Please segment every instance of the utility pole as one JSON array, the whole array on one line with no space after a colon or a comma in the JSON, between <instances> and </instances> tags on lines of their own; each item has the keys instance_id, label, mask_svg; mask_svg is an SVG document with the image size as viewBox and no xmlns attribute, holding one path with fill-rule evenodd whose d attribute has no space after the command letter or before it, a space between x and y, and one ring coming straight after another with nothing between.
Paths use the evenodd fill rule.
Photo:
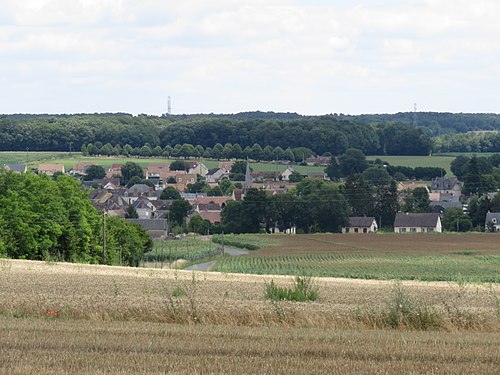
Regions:
<instances>
[{"instance_id":1,"label":"utility pole","mask_svg":"<svg viewBox=\"0 0 500 375\"><path fill-rule=\"evenodd\" d=\"M222 244L222 255L224 258L225 253L224 248L224 231L222 230L221 240Z\"/></svg>"},{"instance_id":2,"label":"utility pole","mask_svg":"<svg viewBox=\"0 0 500 375\"><path fill-rule=\"evenodd\" d=\"M72 155L72 146L73 142L69 142L70 155L70 159Z\"/></svg>"},{"instance_id":3,"label":"utility pole","mask_svg":"<svg viewBox=\"0 0 500 375\"><path fill-rule=\"evenodd\" d=\"M27 146L26 151L26 169L28 169L29 159L29 149Z\"/></svg>"},{"instance_id":4,"label":"utility pole","mask_svg":"<svg viewBox=\"0 0 500 375\"><path fill-rule=\"evenodd\" d=\"M106 240L106 225L105 210L103 210L103 250L103 264L107 264L107 257Z\"/></svg>"}]
</instances>

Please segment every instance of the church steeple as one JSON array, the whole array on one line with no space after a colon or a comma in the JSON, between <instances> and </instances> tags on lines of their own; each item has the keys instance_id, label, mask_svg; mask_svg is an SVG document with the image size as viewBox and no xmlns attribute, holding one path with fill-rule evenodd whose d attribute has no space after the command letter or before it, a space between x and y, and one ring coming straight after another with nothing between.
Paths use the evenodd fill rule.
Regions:
<instances>
[{"instance_id":1,"label":"church steeple","mask_svg":"<svg viewBox=\"0 0 500 375\"><path fill-rule=\"evenodd\" d=\"M247 159L245 178L243 189L245 194L247 191L248 190L252 188L253 178L252 178L248 160Z\"/></svg>"}]
</instances>

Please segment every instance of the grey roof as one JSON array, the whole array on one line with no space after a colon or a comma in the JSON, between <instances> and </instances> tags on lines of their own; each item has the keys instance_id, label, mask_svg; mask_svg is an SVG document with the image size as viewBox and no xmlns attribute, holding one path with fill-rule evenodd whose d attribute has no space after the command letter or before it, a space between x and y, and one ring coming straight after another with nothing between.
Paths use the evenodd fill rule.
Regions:
<instances>
[{"instance_id":1,"label":"grey roof","mask_svg":"<svg viewBox=\"0 0 500 375\"><path fill-rule=\"evenodd\" d=\"M153 190L155 190L147 185L143 184L135 184L128 189L128 192L132 194L137 193L147 193Z\"/></svg>"},{"instance_id":2,"label":"grey roof","mask_svg":"<svg viewBox=\"0 0 500 375\"><path fill-rule=\"evenodd\" d=\"M452 189L455 184L460 184L460 181L456 178L436 178L432 183L431 189L434 190L448 190Z\"/></svg>"},{"instance_id":3,"label":"grey roof","mask_svg":"<svg viewBox=\"0 0 500 375\"><path fill-rule=\"evenodd\" d=\"M397 213L395 218L394 227L436 227L439 219L439 213Z\"/></svg>"},{"instance_id":4,"label":"grey roof","mask_svg":"<svg viewBox=\"0 0 500 375\"><path fill-rule=\"evenodd\" d=\"M130 222L138 224L146 230L166 230L167 228L167 219L126 219Z\"/></svg>"},{"instance_id":5,"label":"grey roof","mask_svg":"<svg viewBox=\"0 0 500 375\"><path fill-rule=\"evenodd\" d=\"M496 219L496 224L500 224L500 212L488 212L486 216L485 225L489 224L488 223L493 221L493 219Z\"/></svg>"},{"instance_id":6,"label":"grey roof","mask_svg":"<svg viewBox=\"0 0 500 375\"><path fill-rule=\"evenodd\" d=\"M350 217L349 220L349 226L352 227L370 227L375 219L374 217Z\"/></svg>"},{"instance_id":7,"label":"grey roof","mask_svg":"<svg viewBox=\"0 0 500 375\"><path fill-rule=\"evenodd\" d=\"M440 209L445 210L451 207L454 207L463 208L463 207L462 203L454 201L432 201L429 206L433 212L439 212L442 210Z\"/></svg>"},{"instance_id":8,"label":"grey roof","mask_svg":"<svg viewBox=\"0 0 500 375\"><path fill-rule=\"evenodd\" d=\"M4 167L10 171L17 172L21 173L26 171L27 168L26 165L22 164L5 164Z\"/></svg>"}]
</instances>

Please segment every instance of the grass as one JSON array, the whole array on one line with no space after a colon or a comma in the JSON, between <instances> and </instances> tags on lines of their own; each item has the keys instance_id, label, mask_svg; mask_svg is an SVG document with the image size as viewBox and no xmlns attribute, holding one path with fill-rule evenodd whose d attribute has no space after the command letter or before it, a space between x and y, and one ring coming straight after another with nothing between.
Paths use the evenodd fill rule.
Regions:
<instances>
[{"instance_id":1,"label":"grass","mask_svg":"<svg viewBox=\"0 0 500 375\"><path fill-rule=\"evenodd\" d=\"M237 327L231 326L162 324L138 322L68 321L0 318L0 334L2 341L0 348L1 371L10 374L92 374L101 373L124 374L161 374L170 373L189 374L208 373L212 374L235 373L263 374L268 373L293 374L319 373L338 374L372 374L376 373L393 374L498 374L500 335L491 333L453 332L448 333L372 330L361 331L348 329L336 330L302 329L275 327Z\"/></svg>"},{"instance_id":2,"label":"grass","mask_svg":"<svg viewBox=\"0 0 500 375\"><path fill-rule=\"evenodd\" d=\"M273 282L277 288L294 289L296 283L288 277L223 274L60 263L49 265L44 262L3 260L11 265L0 270L0 335L2 342L0 353L1 372L12 374L37 373L63 374L106 373L225 373L241 372L266 373L470 373L493 374L498 371L500 332L498 305L500 286L447 283L394 282L327 279L315 279L320 296L314 303L303 303L266 299L262 292L263 285Z\"/></svg>"},{"instance_id":3,"label":"grass","mask_svg":"<svg viewBox=\"0 0 500 375\"><path fill-rule=\"evenodd\" d=\"M192 237L186 237L178 240L155 240L153 244L153 251L143 254L143 261L146 263L156 263L155 266L163 262L173 262L180 259L183 259L191 262L211 257L221 253L220 247L212 242Z\"/></svg>"},{"instance_id":4,"label":"grass","mask_svg":"<svg viewBox=\"0 0 500 375\"><path fill-rule=\"evenodd\" d=\"M73 168L76 163L81 162L93 162L104 167L108 167L114 164L124 164L129 161L137 163L145 168L151 163L159 163L172 162L173 159L160 158L124 157L85 157L78 153L72 153L71 158L69 153L30 153L30 160L34 162L34 166L47 161L54 163L64 164L65 169ZM283 172L287 167L286 165L263 162L251 162L250 165L253 170L257 172ZM26 153L18 152L0 152L0 161L7 162L2 160L12 160L19 161L26 160ZM300 173L315 172L321 172L325 167L293 165L294 169ZM210 169L218 166L219 161L215 160L200 160Z\"/></svg>"},{"instance_id":5,"label":"grass","mask_svg":"<svg viewBox=\"0 0 500 375\"><path fill-rule=\"evenodd\" d=\"M272 246L268 246L244 256L222 259L215 264L213 271L244 273L248 274L301 275L305 274L315 277L337 277L363 279L392 280L453 281L465 280L469 282L500 283L500 250L498 246L498 236L486 234L472 234L405 235L393 234L355 235L325 234L319 235L267 236L275 242Z\"/></svg>"},{"instance_id":6,"label":"grass","mask_svg":"<svg viewBox=\"0 0 500 375\"><path fill-rule=\"evenodd\" d=\"M451 162L455 159L455 156L438 156L434 155L432 156L368 156L367 159L370 160L381 159L395 166L405 166L414 168L417 167L435 167L444 168L447 172L446 176L450 177L453 175L451 171L450 166Z\"/></svg>"},{"instance_id":7,"label":"grass","mask_svg":"<svg viewBox=\"0 0 500 375\"><path fill-rule=\"evenodd\" d=\"M271 247L279 243L276 238L265 234L225 234L224 237L224 245L226 246L240 248L242 249L255 250L265 247ZM222 235L213 235L212 238L215 243L222 244Z\"/></svg>"},{"instance_id":8,"label":"grass","mask_svg":"<svg viewBox=\"0 0 500 375\"><path fill-rule=\"evenodd\" d=\"M45 161L59 160L62 158L70 158L70 154L66 152L28 152L30 153L22 152L0 152L0 165L7 164L26 164L27 159L30 166L37 166L40 162Z\"/></svg>"},{"instance_id":9,"label":"grass","mask_svg":"<svg viewBox=\"0 0 500 375\"><path fill-rule=\"evenodd\" d=\"M265 298L272 300L283 300L300 302L311 301L316 301L318 297L318 289L311 277L299 276L295 276L293 285L288 287L281 287L276 285L272 279L270 283L265 283Z\"/></svg>"}]
</instances>

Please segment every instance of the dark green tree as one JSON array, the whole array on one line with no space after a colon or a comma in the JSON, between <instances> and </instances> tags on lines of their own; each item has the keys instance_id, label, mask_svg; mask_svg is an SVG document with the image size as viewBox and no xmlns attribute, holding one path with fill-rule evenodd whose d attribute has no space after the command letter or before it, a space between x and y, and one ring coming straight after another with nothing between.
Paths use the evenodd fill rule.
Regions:
<instances>
[{"instance_id":1,"label":"dark green tree","mask_svg":"<svg viewBox=\"0 0 500 375\"><path fill-rule=\"evenodd\" d=\"M160 199L165 200L176 200L181 199L181 197L180 193L175 187L169 186L162 190L162 192L160 196Z\"/></svg>"},{"instance_id":2,"label":"dark green tree","mask_svg":"<svg viewBox=\"0 0 500 375\"><path fill-rule=\"evenodd\" d=\"M133 162L128 162L123 166L121 168L121 181L122 185L126 185L130 180L132 177L136 176L140 178L140 179L144 179L144 174L143 170L140 165L137 164Z\"/></svg>"},{"instance_id":3,"label":"dark green tree","mask_svg":"<svg viewBox=\"0 0 500 375\"><path fill-rule=\"evenodd\" d=\"M104 168L102 166L96 165L90 165L86 170L86 175L84 176L84 180L86 181L90 181L98 179L102 179L106 176L106 172Z\"/></svg>"}]
</instances>

